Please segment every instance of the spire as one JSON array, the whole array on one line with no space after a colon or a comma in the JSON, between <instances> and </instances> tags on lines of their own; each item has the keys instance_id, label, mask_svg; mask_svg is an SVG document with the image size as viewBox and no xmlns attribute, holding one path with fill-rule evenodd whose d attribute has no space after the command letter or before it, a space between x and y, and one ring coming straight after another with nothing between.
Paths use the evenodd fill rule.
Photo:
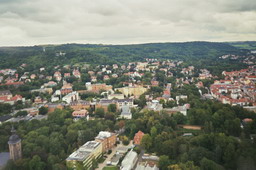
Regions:
<instances>
[{"instance_id":1,"label":"spire","mask_svg":"<svg viewBox=\"0 0 256 170\"><path fill-rule=\"evenodd\" d=\"M9 139L8 144L13 144L19 142L21 140L17 134L16 135L16 131L14 127L12 126L11 132L12 134Z\"/></svg>"},{"instance_id":2,"label":"spire","mask_svg":"<svg viewBox=\"0 0 256 170\"><path fill-rule=\"evenodd\" d=\"M11 132L13 135L16 134L16 131L14 127L13 128L13 124L12 127Z\"/></svg>"}]
</instances>

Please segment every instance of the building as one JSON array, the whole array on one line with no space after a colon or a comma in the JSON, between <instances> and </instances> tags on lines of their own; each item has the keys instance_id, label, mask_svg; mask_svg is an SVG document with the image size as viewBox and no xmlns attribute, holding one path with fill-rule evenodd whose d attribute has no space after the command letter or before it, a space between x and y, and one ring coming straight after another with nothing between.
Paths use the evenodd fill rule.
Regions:
<instances>
[{"instance_id":1,"label":"building","mask_svg":"<svg viewBox=\"0 0 256 170\"><path fill-rule=\"evenodd\" d=\"M67 167L73 169L90 169L92 166L93 160L96 160L100 158L102 154L102 143L95 141L89 141L83 145L77 150L70 155L69 156L66 160Z\"/></svg>"},{"instance_id":2,"label":"building","mask_svg":"<svg viewBox=\"0 0 256 170\"><path fill-rule=\"evenodd\" d=\"M95 139L95 141L103 143L102 144L102 152L104 152L113 148L116 143L117 137L115 133L113 133L105 131L101 131Z\"/></svg>"},{"instance_id":3,"label":"building","mask_svg":"<svg viewBox=\"0 0 256 170\"><path fill-rule=\"evenodd\" d=\"M108 94L108 99L124 99L124 95L122 94L110 94L109 96Z\"/></svg>"},{"instance_id":4,"label":"building","mask_svg":"<svg viewBox=\"0 0 256 170\"><path fill-rule=\"evenodd\" d=\"M151 102L147 102L147 104L146 108L150 110L157 111L161 111L163 109L163 105L158 102L160 101L156 100L152 100Z\"/></svg>"},{"instance_id":5,"label":"building","mask_svg":"<svg viewBox=\"0 0 256 170\"><path fill-rule=\"evenodd\" d=\"M135 134L134 139L133 141L135 145L140 145L142 139L144 135L145 134L141 131L139 131Z\"/></svg>"},{"instance_id":6,"label":"building","mask_svg":"<svg viewBox=\"0 0 256 170\"><path fill-rule=\"evenodd\" d=\"M124 158L121 164L121 168L119 169L124 170L132 170L134 167L138 159L137 153L131 150Z\"/></svg>"},{"instance_id":7,"label":"building","mask_svg":"<svg viewBox=\"0 0 256 170\"><path fill-rule=\"evenodd\" d=\"M12 135L10 137L8 142L10 155L10 159L14 160L15 161L22 158L21 142L21 141L20 137L16 134L16 131L13 127L11 131L12 133Z\"/></svg>"},{"instance_id":8,"label":"building","mask_svg":"<svg viewBox=\"0 0 256 170\"><path fill-rule=\"evenodd\" d=\"M114 89L119 91L126 96L132 96L132 95L136 97L138 97L147 91L147 88L145 88L142 86L129 86L125 87L119 88Z\"/></svg>"},{"instance_id":9,"label":"building","mask_svg":"<svg viewBox=\"0 0 256 170\"><path fill-rule=\"evenodd\" d=\"M76 111L80 110L84 110L87 109L92 108L93 105L91 105L91 102L83 100L78 100L80 101L75 101L70 103L70 107L74 110Z\"/></svg>"},{"instance_id":10,"label":"building","mask_svg":"<svg viewBox=\"0 0 256 170\"><path fill-rule=\"evenodd\" d=\"M132 114L130 108L130 107L126 102L125 104L121 106L121 115L120 116L121 118L130 119L132 118Z\"/></svg>"},{"instance_id":11,"label":"building","mask_svg":"<svg viewBox=\"0 0 256 170\"><path fill-rule=\"evenodd\" d=\"M62 100L63 101L69 104L72 102L77 101L79 100L79 96L78 92L74 91L75 92L72 92L63 97Z\"/></svg>"},{"instance_id":12,"label":"building","mask_svg":"<svg viewBox=\"0 0 256 170\"><path fill-rule=\"evenodd\" d=\"M52 104L48 104L44 106L48 108L48 113L54 112L57 108L58 109L62 110L64 108L64 104L62 103L55 103L57 104L50 103Z\"/></svg>"},{"instance_id":13,"label":"building","mask_svg":"<svg viewBox=\"0 0 256 170\"><path fill-rule=\"evenodd\" d=\"M80 70L74 69L72 73L74 77L79 78L80 80L81 76L81 73L78 71Z\"/></svg>"},{"instance_id":14,"label":"building","mask_svg":"<svg viewBox=\"0 0 256 170\"><path fill-rule=\"evenodd\" d=\"M186 116L187 114L187 108L184 104L184 106L179 106L171 108L165 108L162 110L168 114L174 114L179 112Z\"/></svg>"},{"instance_id":15,"label":"building","mask_svg":"<svg viewBox=\"0 0 256 170\"><path fill-rule=\"evenodd\" d=\"M80 110L72 112L72 116L78 118L83 118L88 116L88 111L86 110Z\"/></svg>"},{"instance_id":16,"label":"building","mask_svg":"<svg viewBox=\"0 0 256 170\"><path fill-rule=\"evenodd\" d=\"M68 83L66 84L64 84L61 89L60 92L61 90L61 95L65 95L71 93L73 91L72 86L72 84Z\"/></svg>"},{"instance_id":17,"label":"building","mask_svg":"<svg viewBox=\"0 0 256 170\"><path fill-rule=\"evenodd\" d=\"M135 170L159 170L159 168L157 166L159 159L159 157L152 155L144 154L143 156L142 154L142 159L139 161Z\"/></svg>"},{"instance_id":18,"label":"building","mask_svg":"<svg viewBox=\"0 0 256 170\"><path fill-rule=\"evenodd\" d=\"M96 84L86 83L86 86L87 90L93 92L98 93L103 90L104 91L108 91L112 90L112 86L110 85L106 85L105 83L101 84L97 83L99 84Z\"/></svg>"}]
</instances>

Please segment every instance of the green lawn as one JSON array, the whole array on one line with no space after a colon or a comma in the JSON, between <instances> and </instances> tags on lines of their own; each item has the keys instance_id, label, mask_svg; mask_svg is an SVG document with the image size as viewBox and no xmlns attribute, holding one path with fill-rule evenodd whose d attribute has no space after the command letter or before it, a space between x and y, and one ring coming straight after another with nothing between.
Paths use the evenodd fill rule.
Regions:
<instances>
[{"instance_id":1,"label":"green lawn","mask_svg":"<svg viewBox=\"0 0 256 170\"><path fill-rule=\"evenodd\" d=\"M119 169L115 166L107 166L102 169L104 170L117 170Z\"/></svg>"}]
</instances>

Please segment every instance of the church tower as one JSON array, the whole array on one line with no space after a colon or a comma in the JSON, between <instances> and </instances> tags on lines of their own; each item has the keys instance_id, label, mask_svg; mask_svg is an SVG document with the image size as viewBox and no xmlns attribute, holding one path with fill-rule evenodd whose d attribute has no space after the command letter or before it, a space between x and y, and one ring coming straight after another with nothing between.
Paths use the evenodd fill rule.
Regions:
<instances>
[{"instance_id":1,"label":"church tower","mask_svg":"<svg viewBox=\"0 0 256 170\"><path fill-rule=\"evenodd\" d=\"M16 131L12 126L12 131L11 129L12 134L9 139L8 143L9 145L10 159L14 160L15 161L22 158L21 144L21 140L17 134L16 135Z\"/></svg>"}]
</instances>

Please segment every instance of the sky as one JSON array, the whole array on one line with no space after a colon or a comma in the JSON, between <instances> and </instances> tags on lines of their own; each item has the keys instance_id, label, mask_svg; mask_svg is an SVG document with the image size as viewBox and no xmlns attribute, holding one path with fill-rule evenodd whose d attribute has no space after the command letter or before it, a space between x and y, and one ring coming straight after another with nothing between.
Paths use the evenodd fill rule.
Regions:
<instances>
[{"instance_id":1,"label":"sky","mask_svg":"<svg viewBox=\"0 0 256 170\"><path fill-rule=\"evenodd\" d=\"M256 0L156 0L0 0L0 46L21 46L47 44L80 43L107 44L132 44L158 42L174 42L197 41L250 41L256 40Z\"/></svg>"}]
</instances>

